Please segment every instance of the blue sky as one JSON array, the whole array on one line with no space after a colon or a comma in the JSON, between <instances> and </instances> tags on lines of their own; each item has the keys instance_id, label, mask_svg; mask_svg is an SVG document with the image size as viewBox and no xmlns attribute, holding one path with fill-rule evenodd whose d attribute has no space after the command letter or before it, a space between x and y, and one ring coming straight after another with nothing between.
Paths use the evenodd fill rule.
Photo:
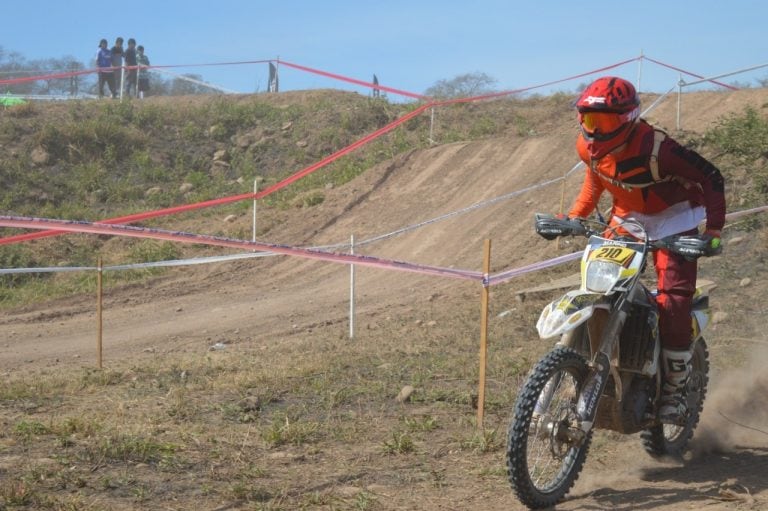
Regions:
<instances>
[{"instance_id":1,"label":"blue sky","mask_svg":"<svg viewBox=\"0 0 768 511\"><path fill-rule=\"evenodd\" d=\"M28 60L73 56L90 67L101 37L112 43L117 36L137 38L154 66L260 60L277 58L368 82L376 72L380 84L421 94L436 81L471 72L483 72L497 80L497 89L508 90L549 82L643 55L708 77L768 62L768 39L765 35L768 3L762 0L605 2L482 0L473 1L393 0L374 2L338 0L222 0L211 2L169 0L114 2L32 0L13 3L13 22L3 22L0 44L5 51L18 52ZM201 74L205 80L238 92L264 91L267 86L267 64L234 66L177 68L172 72ZM360 91L357 87L281 66L280 90L329 87ZM680 73L643 61L641 89L662 92L676 85ZM756 79L768 78L768 67L722 80L756 84ZM637 81L639 66L636 61L610 72ZM572 91L589 77L545 89Z\"/></svg>"}]
</instances>

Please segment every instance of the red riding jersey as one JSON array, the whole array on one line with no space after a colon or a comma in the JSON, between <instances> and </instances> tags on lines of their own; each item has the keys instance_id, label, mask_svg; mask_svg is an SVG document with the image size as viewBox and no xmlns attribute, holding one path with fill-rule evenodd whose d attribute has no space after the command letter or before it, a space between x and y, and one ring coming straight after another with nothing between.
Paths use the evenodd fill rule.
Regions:
<instances>
[{"instance_id":1,"label":"red riding jersey","mask_svg":"<svg viewBox=\"0 0 768 511\"><path fill-rule=\"evenodd\" d=\"M701 206L706 210L706 229L719 231L724 225L725 213L724 180L718 169L697 153L684 147L641 119L623 148L594 161L589 156L586 139L580 134L577 141L577 152L588 167L581 190L568 216L573 217L586 217L594 210L603 191L608 191L613 197L612 216L629 217L633 212L648 215L660 214L672 206L687 202L692 209Z\"/></svg>"}]
</instances>

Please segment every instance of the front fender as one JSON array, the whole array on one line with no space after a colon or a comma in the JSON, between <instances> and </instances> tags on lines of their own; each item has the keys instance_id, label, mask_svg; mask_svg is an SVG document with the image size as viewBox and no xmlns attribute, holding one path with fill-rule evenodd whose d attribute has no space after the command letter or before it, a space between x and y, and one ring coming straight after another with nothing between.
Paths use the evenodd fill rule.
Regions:
<instances>
[{"instance_id":1,"label":"front fender","mask_svg":"<svg viewBox=\"0 0 768 511\"><path fill-rule=\"evenodd\" d=\"M542 339L547 339L559 336L583 323L591 317L595 308L594 304L601 299L603 295L580 290L572 290L546 306L543 310L536 324L537 331Z\"/></svg>"}]
</instances>

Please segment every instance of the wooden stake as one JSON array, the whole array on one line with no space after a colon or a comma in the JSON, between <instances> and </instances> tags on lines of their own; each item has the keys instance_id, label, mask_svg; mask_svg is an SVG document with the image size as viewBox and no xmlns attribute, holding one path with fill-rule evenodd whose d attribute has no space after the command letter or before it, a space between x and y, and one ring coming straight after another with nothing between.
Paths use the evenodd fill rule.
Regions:
<instances>
[{"instance_id":1,"label":"wooden stake","mask_svg":"<svg viewBox=\"0 0 768 511\"><path fill-rule=\"evenodd\" d=\"M486 239L484 245L484 260L483 269L484 277L482 294L481 299L481 317L480 340L480 356L477 410L477 427L482 430L484 418L485 384L486 376L487 346L489 311L489 287L488 278L490 271L491 239Z\"/></svg>"}]
</instances>

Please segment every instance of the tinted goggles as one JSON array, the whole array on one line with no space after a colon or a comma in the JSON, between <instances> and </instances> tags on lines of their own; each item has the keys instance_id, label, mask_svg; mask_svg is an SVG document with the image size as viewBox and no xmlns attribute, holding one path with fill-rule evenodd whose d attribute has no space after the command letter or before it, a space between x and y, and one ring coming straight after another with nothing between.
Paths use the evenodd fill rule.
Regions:
<instances>
[{"instance_id":1,"label":"tinted goggles","mask_svg":"<svg viewBox=\"0 0 768 511\"><path fill-rule=\"evenodd\" d=\"M619 129L629 120L627 114L612 113L604 112L585 112L579 114L579 121L586 132L592 134L599 132L601 134L609 134Z\"/></svg>"}]
</instances>

